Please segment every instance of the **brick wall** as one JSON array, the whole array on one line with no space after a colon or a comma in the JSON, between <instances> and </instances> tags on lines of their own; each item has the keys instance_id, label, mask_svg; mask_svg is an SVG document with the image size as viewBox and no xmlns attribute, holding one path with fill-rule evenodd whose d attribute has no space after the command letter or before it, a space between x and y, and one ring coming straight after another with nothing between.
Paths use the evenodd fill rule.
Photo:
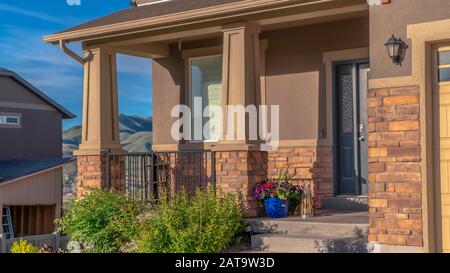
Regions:
<instances>
[{"instance_id":1,"label":"brick wall","mask_svg":"<svg viewBox=\"0 0 450 273\"><path fill-rule=\"evenodd\" d=\"M333 156L332 147L296 147L294 148L281 148L276 151L268 152L268 178L273 179L277 177L281 169L286 169L289 165L289 172L294 175L293 179L303 182L311 183L316 202L316 207L321 207L321 198L326 197L333 196Z\"/></svg>"},{"instance_id":2,"label":"brick wall","mask_svg":"<svg viewBox=\"0 0 450 273\"><path fill-rule=\"evenodd\" d=\"M388 89L369 90L368 106L369 126L369 206L370 228L369 241L374 241L381 244L415 246L422 246L422 234L421 171L419 103L419 88L414 86Z\"/></svg>"},{"instance_id":3,"label":"brick wall","mask_svg":"<svg viewBox=\"0 0 450 273\"><path fill-rule=\"evenodd\" d=\"M106 161L106 157L102 155L97 155L93 156L77 156L78 177L77 178L77 199L83 196L89 192L89 188L101 188L105 186L106 176L105 167Z\"/></svg>"},{"instance_id":4,"label":"brick wall","mask_svg":"<svg viewBox=\"0 0 450 273\"><path fill-rule=\"evenodd\" d=\"M259 206L257 201L253 196L253 191L256 185L267 180L267 152L257 151L218 151L216 154L216 185L225 192L241 193L243 198L243 204L246 217L254 217L258 216Z\"/></svg>"}]
</instances>

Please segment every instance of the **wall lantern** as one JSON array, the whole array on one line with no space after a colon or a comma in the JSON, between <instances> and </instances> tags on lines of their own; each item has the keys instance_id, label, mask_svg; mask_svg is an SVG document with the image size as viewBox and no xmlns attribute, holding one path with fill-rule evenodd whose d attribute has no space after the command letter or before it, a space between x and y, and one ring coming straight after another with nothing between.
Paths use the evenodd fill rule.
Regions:
<instances>
[{"instance_id":1,"label":"wall lantern","mask_svg":"<svg viewBox=\"0 0 450 273\"><path fill-rule=\"evenodd\" d=\"M385 45L387 48L389 56L392 60L395 65L401 65L405 57L406 53L406 50L410 47L400 38L396 38L393 34L386 43Z\"/></svg>"}]
</instances>

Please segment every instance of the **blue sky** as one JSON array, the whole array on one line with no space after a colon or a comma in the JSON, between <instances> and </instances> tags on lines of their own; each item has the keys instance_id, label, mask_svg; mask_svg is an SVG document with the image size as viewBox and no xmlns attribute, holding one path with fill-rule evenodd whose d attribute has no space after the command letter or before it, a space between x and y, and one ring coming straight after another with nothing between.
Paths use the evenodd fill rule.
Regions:
<instances>
[{"instance_id":1,"label":"blue sky","mask_svg":"<svg viewBox=\"0 0 450 273\"><path fill-rule=\"evenodd\" d=\"M58 47L43 43L42 36L54 33L76 25L111 13L118 10L129 8L129 0L81 0L81 5L69 5L68 2L76 2L80 0L0 0L0 66L14 71L59 103L77 115L77 119L64 121L64 129L81 123L83 79L83 67L66 55L61 52ZM147 59L118 55L119 112L129 115L151 116L151 61ZM79 43L73 43L68 46L81 54L81 48Z\"/></svg>"}]
</instances>

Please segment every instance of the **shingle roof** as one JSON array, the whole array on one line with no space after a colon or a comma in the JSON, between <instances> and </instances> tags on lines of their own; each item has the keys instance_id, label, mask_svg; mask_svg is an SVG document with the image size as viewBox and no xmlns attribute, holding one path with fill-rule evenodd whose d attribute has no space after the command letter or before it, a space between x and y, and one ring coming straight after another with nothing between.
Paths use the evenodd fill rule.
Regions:
<instances>
[{"instance_id":1,"label":"shingle roof","mask_svg":"<svg viewBox=\"0 0 450 273\"><path fill-rule=\"evenodd\" d=\"M10 77L14 79L36 95L60 112L63 116L64 119L71 119L76 117L75 115L56 102L34 86L14 72L10 70L3 68L0 67L0 76L5 76Z\"/></svg>"},{"instance_id":2,"label":"shingle roof","mask_svg":"<svg viewBox=\"0 0 450 273\"><path fill-rule=\"evenodd\" d=\"M119 11L103 17L88 22L60 32L59 33L81 30L90 28L110 25L130 21L155 17L204 8L225 4L233 3L247 0L170 0L172 1L161 2L137 7Z\"/></svg>"},{"instance_id":3,"label":"shingle roof","mask_svg":"<svg viewBox=\"0 0 450 273\"><path fill-rule=\"evenodd\" d=\"M58 159L37 159L29 160L31 159L19 160L8 160L0 161L0 184L13 180L29 175L67 164L76 159L72 158L68 159L56 158Z\"/></svg>"}]
</instances>

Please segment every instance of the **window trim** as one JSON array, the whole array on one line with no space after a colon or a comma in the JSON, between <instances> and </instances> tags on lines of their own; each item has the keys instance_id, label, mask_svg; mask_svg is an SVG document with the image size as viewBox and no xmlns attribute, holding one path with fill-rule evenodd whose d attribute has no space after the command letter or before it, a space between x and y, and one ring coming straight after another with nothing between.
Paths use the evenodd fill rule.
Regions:
<instances>
[{"instance_id":1,"label":"window trim","mask_svg":"<svg viewBox=\"0 0 450 273\"><path fill-rule=\"evenodd\" d=\"M188 100L188 104L187 104L192 110L192 88L191 90L192 84L191 86L192 81L191 64L192 60L198 60L210 58L215 57L222 57L222 61L223 60L223 56L222 52L217 54L211 54L198 56L186 57L187 69L187 74ZM215 143L219 142L220 139L212 139L208 140L204 139L202 140L191 140L188 142L193 143ZM191 118L191 124L193 120L193 115ZM221 84L222 86L223 84L223 78ZM223 102L221 99L221 103L223 106ZM193 124L190 125L193 126ZM221 77L222 79L222 74Z\"/></svg>"},{"instance_id":2,"label":"window trim","mask_svg":"<svg viewBox=\"0 0 450 273\"><path fill-rule=\"evenodd\" d=\"M0 128L21 128L22 126L22 114L20 113L8 113L0 112ZM12 118L17 119L17 123L7 122L7 119L9 119ZM1 121L4 120L3 122Z\"/></svg>"}]
</instances>

